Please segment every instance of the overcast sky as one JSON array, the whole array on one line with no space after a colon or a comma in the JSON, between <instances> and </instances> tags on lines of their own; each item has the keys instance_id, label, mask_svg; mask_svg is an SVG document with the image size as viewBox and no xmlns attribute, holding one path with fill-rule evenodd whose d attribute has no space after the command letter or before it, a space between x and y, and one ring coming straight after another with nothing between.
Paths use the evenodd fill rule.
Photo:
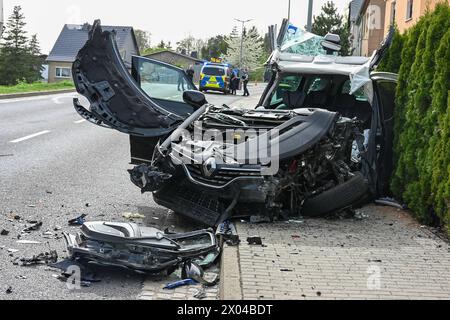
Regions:
<instances>
[{"instance_id":1,"label":"overcast sky","mask_svg":"<svg viewBox=\"0 0 450 320\"><path fill-rule=\"evenodd\" d=\"M4 0L4 14L6 20L15 5L21 5L26 18L27 30L30 34L37 33L43 53L49 53L64 24L81 24L85 22L92 22L99 17L104 25L115 25L130 26L151 32L153 44L157 44L162 40L174 43L189 35L203 39L219 34L229 34L236 23L233 19L254 19L249 25L255 25L262 32L266 32L268 24L280 24L283 18L287 16L288 0L228 0L224 1L202 0L70 0ZM308 0L292 0L291 21L300 26L306 25ZM347 9L350 0L334 0L342 13ZM327 0L315 0L314 9L315 13L319 12L322 5Z\"/></svg>"}]
</instances>

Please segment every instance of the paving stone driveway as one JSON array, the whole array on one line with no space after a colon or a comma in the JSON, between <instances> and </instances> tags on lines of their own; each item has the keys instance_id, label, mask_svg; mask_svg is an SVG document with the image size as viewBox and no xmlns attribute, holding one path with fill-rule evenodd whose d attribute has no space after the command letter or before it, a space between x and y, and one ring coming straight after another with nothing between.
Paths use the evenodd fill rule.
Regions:
<instances>
[{"instance_id":1,"label":"paving stone driveway","mask_svg":"<svg viewBox=\"0 0 450 320\"><path fill-rule=\"evenodd\" d=\"M221 298L226 299L400 299L450 299L450 255L448 243L433 234L430 230L419 225L407 213L392 208L372 206L359 210L369 217L360 220L354 219L332 220L319 219L305 220L301 223L253 224L238 223L237 227L243 243L237 248L226 247L224 257L231 260L235 257L239 264L239 268L235 268L233 261L223 261ZM263 238L264 246L249 246L246 241L247 237L256 235Z\"/></svg>"}]
</instances>

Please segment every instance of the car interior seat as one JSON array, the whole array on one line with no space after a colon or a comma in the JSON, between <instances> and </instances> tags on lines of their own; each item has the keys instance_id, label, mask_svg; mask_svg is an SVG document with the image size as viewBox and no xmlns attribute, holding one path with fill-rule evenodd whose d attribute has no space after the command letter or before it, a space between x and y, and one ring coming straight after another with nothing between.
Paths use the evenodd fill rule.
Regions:
<instances>
[{"instance_id":1,"label":"car interior seat","mask_svg":"<svg viewBox=\"0 0 450 320\"><path fill-rule=\"evenodd\" d=\"M362 101L358 101L354 95L346 94L340 94L335 98L331 112L332 111L339 112L343 116L349 118L356 118L364 122L364 129L369 129L372 116L372 109L369 102Z\"/></svg>"}]
</instances>

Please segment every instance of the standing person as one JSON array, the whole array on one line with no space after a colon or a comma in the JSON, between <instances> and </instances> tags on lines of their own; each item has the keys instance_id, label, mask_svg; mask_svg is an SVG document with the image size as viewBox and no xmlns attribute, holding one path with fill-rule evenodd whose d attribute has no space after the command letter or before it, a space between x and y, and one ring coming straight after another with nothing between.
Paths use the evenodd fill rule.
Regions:
<instances>
[{"instance_id":1,"label":"standing person","mask_svg":"<svg viewBox=\"0 0 450 320\"><path fill-rule=\"evenodd\" d=\"M178 91L183 91L184 93L185 89L185 79L182 73L180 73L178 79Z\"/></svg>"},{"instance_id":2,"label":"standing person","mask_svg":"<svg viewBox=\"0 0 450 320\"><path fill-rule=\"evenodd\" d=\"M190 65L188 69L187 68L186 73L189 79L193 81L194 81L195 70L194 69L193 65Z\"/></svg>"},{"instance_id":3,"label":"standing person","mask_svg":"<svg viewBox=\"0 0 450 320\"><path fill-rule=\"evenodd\" d=\"M250 96L250 94L248 88L249 78L248 69L244 69L243 71L242 78L244 89L244 95L242 96Z\"/></svg>"},{"instance_id":4,"label":"standing person","mask_svg":"<svg viewBox=\"0 0 450 320\"><path fill-rule=\"evenodd\" d=\"M232 96L237 94L237 90L239 86L240 85L236 82L240 80L239 79L234 71L233 70L230 84L230 88Z\"/></svg>"}]
</instances>

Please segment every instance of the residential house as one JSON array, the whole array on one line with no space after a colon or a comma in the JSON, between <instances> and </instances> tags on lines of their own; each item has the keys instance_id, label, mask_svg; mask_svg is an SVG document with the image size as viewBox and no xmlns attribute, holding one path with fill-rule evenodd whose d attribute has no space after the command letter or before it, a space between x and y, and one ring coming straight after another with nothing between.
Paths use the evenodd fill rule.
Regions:
<instances>
[{"instance_id":1,"label":"residential house","mask_svg":"<svg viewBox=\"0 0 450 320\"><path fill-rule=\"evenodd\" d=\"M205 61L197 58L180 53L169 50L164 50L162 51L146 55L146 57L152 59L173 65L182 68L186 70L191 66L193 66L195 71L194 82L199 82L200 73L201 69L205 62Z\"/></svg>"},{"instance_id":2,"label":"residential house","mask_svg":"<svg viewBox=\"0 0 450 320\"><path fill-rule=\"evenodd\" d=\"M385 33L386 35L391 25L395 24L401 33L405 32L406 30L415 25L418 20L424 15L427 9L432 10L435 8L436 4L440 2L445 1L449 2L450 0L385 0L386 4L385 23Z\"/></svg>"},{"instance_id":3,"label":"residential house","mask_svg":"<svg viewBox=\"0 0 450 320\"><path fill-rule=\"evenodd\" d=\"M354 0L350 3L349 10L349 19L351 35L351 47L354 56L371 56L385 37L385 22L386 0Z\"/></svg>"},{"instance_id":4,"label":"residential house","mask_svg":"<svg viewBox=\"0 0 450 320\"><path fill-rule=\"evenodd\" d=\"M65 25L62 30L56 42L47 59L48 67L48 82L50 83L72 79L72 66L78 52L84 45L88 39L88 35L92 25L86 24L82 25ZM133 28L124 26L101 26L104 31L115 31L118 48L127 67L131 68L132 58L133 55L139 55L139 50Z\"/></svg>"},{"instance_id":5,"label":"residential house","mask_svg":"<svg viewBox=\"0 0 450 320\"><path fill-rule=\"evenodd\" d=\"M361 42L360 40L362 35L361 33L361 29L359 24L357 24L363 4L364 4L364 0L352 0L349 5L349 15L348 15L350 30L350 41L352 50L354 55L360 55L361 49Z\"/></svg>"}]
</instances>

